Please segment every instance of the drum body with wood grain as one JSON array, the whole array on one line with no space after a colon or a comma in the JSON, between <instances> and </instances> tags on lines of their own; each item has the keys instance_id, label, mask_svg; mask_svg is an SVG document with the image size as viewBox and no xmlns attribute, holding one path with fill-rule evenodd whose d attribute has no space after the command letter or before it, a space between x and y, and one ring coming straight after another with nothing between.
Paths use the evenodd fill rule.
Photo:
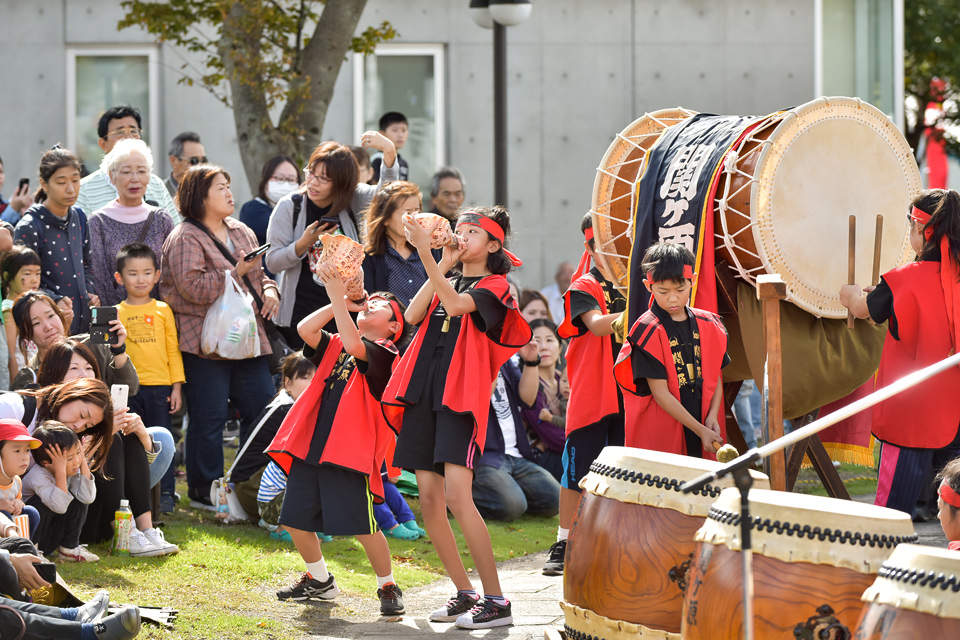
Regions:
<instances>
[{"instance_id":1,"label":"drum body with wood grain","mask_svg":"<svg viewBox=\"0 0 960 640\"><path fill-rule=\"evenodd\" d=\"M584 490L568 540L564 571L564 599L562 603L568 637L592 637L613 640L620 638L678 638L687 570L695 547L694 534L701 526L713 501L731 482L726 478L696 494L686 495L679 491L680 484L721 467L717 462L666 453L622 447L606 447L580 485ZM756 483L761 486L770 486L765 475L755 473Z\"/></svg>"},{"instance_id":2,"label":"drum body with wood grain","mask_svg":"<svg viewBox=\"0 0 960 640\"><path fill-rule=\"evenodd\" d=\"M861 595L872 584L881 566L899 543L917 541L910 516L898 511L854 502L792 493L750 490L753 558L755 639L848 640L862 610ZM685 597L682 630L682 640L738 640L743 636L742 573L739 491L728 488L711 508L704 526L696 533L697 549L691 565Z\"/></svg>"},{"instance_id":3,"label":"drum body with wood grain","mask_svg":"<svg viewBox=\"0 0 960 640\"><path fill-rule=\"evenodd\" d=\"M873 585L865 591L862 598L864 605L854 637L858 640L926 640L960 638L960 552L908 544L899 546L882 566Z\"/></svg>"}]
</instances>

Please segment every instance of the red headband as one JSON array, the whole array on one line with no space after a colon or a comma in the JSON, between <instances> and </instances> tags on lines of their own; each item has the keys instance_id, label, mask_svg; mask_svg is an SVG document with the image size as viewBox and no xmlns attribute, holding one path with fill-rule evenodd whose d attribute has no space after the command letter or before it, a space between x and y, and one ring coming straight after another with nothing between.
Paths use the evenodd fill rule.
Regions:
<instances>
[{"instance_id":1,"label":"red headband","mask_svg":"<svg viewBox=\"0 0 960 640\"><path fill-rule=\"evenodd\" d=\"M944 480L941 484L938 491L941 498L948 504L956 508L960 508L960 495Z\"/></svg>"},{"instance_id":2,"label":"red headband","mask_svg":"<svg viewBox=\"0 0 960 640\"><path fill-rule=\"evenodd\" d=\"M926 227L931 218L931 214L925 212L917 207L913 206L910 216L911 220L915 221ZM932 227L924 229L924 238L928 243L933 237L934 230Z\"/></svg>"},{"instance_id":3,"label":"red headband","mask_svg":"<svg viewBox=\"0 0 960 640\"><path fill-rule=\"evenodd\" d=\"M584 235L585 235L585 241L589 242L590 241L594 239L594 232L592 226L587 228Z\"/></svg>"},{"instance_id":4,"label":"red headband","mask_svg":"<svg viewBox=\"0 0 960 640\"><path fill-rule=\"evenodd\" d=\"M692 266L688 265L684 265L683 272L683 279L691 279L695 276ZM651 271L646 274L645 282L646 282L652 285L656 282L653 279L653 272Z\"/></svg>"},{"instance_id":5,"label":"red headband","mask_svg":"<svg viewBox=\"0 0 960 640\"><path fill-rule=\"evenodd\" d=\"M399 322L400 326L398 330L394 333L393 342L395 343L399 340L403 333L405 321L397 301L390 299L384 296L378 296L374 295L369 297L368 300L380 299L388 302L392 309L396 320Z\"/></svg>"},{"instance_id":6,"label":"red headband","mask_svg":"<svg viewBox=\"0 0 960 640\"><path fill-rule=\"evenodd\" d=\"M459 216L457 223L458 228L462 225L470 225L477 226L486 231L501 243L501 247L505 254L510 260L514 267L522 266L523 262L518 257L503 246L505 237L503 229L492 219L478 213L468 212Z\"/></svg>"}]
</instances>

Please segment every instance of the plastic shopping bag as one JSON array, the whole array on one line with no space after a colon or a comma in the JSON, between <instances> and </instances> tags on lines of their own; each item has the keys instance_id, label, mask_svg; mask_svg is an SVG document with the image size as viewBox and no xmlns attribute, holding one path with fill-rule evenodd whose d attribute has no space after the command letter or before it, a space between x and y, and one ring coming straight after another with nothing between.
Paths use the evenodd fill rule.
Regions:
<instances>
[{"instance_id":1,"label":"plastic shopping bag","mask_svg":"<svg viewBox=\"0 0 960 640\"><path fill-rule=\"evenodd\" d=\"M208 308L201 336L201 350L207 354L215 354L226 359L244 359L260 356L260 342L258 334L256 314L254 309L252 296L243 292L230 273L226 270L224 293Z\"/></svg>"}]
</instances>

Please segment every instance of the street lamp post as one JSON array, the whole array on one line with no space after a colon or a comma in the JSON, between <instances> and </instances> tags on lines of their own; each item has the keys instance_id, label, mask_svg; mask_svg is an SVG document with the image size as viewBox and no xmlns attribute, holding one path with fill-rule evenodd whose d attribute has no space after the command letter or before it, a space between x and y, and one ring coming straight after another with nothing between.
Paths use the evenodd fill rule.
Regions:
<instances>
[{"instance_id":1,"label":"street lamp post","mask_svg":"<svg viewBox=\"0 0 960 640\"><path fill-rule=\"evenodd\" d=\"M493 65L494 87L494 202L508 207L507 110L506 28L519 24L528 18L532 10L531 0L470 0L471 14L475 22L482 27L493 29L494 58Z\"/></svg>"}]
</instances>

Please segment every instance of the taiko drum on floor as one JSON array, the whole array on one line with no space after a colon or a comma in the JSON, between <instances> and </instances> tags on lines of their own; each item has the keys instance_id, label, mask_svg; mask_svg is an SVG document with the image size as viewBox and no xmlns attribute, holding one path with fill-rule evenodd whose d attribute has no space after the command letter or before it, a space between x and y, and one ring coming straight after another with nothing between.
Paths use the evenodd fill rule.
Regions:
<instances>
[{"instance_id":1,"label":"taiko drum on floor","mask_svg":"<svg viewBox=\"0 0 960 640\"><path fill-rule=\"evenodd\" d=\"M560 602L564 612L567 638L592 637L613 640L620 638L679 638L684 589L689 583L687 572L695 547L694 534L704 523L710 506L724 487L732 486L732 479L726 478L696 494L681 494L680 485L722 466L717 462L659 452L621 447L606 447L581 483L584 492L568 540L564 571L564 600ZM753 471L756 486L769 487L767 476Z\"/></svg>"},{"instance_id":2,"label":"taiko drum on floor","mask_svg":"<svg viewBox=\"0 0 960 640\"><path fill-rule=\"evenodd\" d=\"M853 637L859 640L900 640L960 638L960 552L908 544L899 546L882 566L874 583L863 595L864 606Z\"/></svg>"},{"instance_id":3,"label":"taiko drum on floor","mask_svg":"<svg viewBox=\"0 0 960 640\"><path fill-rule=\"evenodd\" d=\"M909 514L876 506L809 495L751 489L750 499L753 558L755 640L781 640L785 638L840 640L850 638L862 608L861 597L898 544L918 541ZM687 578L682 625L682 640L739 640L742 636L743 613L739 491L727 488L710 508L706 524L696 533L697 546Z\"/></svg>"}]
</instances>

